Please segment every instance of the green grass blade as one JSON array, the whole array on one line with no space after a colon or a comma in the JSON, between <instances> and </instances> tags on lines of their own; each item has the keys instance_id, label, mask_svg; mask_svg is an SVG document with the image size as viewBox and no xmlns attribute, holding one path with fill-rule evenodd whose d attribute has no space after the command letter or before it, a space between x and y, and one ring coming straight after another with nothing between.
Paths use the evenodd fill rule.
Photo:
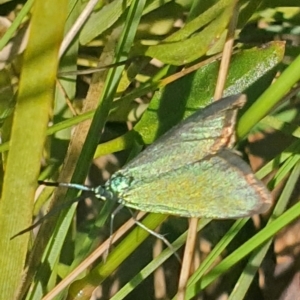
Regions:
<instances>
[{"instance_id":1,"label":"green grass blade","mask_svg":"<svg viewBox=\"0 0 300 300\"><path fill-rule=\"evenodd\" d=\"M247 111L241 118L238 125L237 130L238 136L243 138L250 130L253 126L257 124L282 98L300 79L300 75L299 71L300 67L300 54L283 72L280 76L257 100Z\"/></svg>"},{"instance_id":2,"label":"green grass blade","mask_svg":"<svg viewBox=\"0 0 300 300\"><path fill-rule=\"evenodd\" d=\"M37 180L40 168L40 161L45 140L49 114L52 104L58 61L58 49L63 36L63 26L66 16L66 1L46 1L35 1L35 10L32 17L29 40L24 58L16 107L14 115L8 159L5 171L4 182L0 207L1 246L0 253L1 277L0 289L2 299L13 299L21 280L21 276L27 252L29 234L23 235L13 240L9 240L11 236L30 225L32 220L33 203ZM61 7L59 11L53 9L57 5ZM9 252L10 260L6 259ZM57 20L55 25L53 19Z\"/></svg>"}]
</instances>

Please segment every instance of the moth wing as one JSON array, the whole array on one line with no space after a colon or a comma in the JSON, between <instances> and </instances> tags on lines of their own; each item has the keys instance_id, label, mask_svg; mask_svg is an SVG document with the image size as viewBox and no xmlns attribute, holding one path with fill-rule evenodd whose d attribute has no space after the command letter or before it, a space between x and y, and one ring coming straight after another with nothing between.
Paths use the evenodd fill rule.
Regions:
<instances>
[{"instance_id":1,"label":"moth wing","mask_svg":"<svg viewBox=\"0 0 300 300\"><path fill-rule=\"evenodd\" d=\"M171 214L186 217L199 217L221 219L238 218L264 212L269 209L272 201L271 195L262 182L256 179L249 166L235 153L227 149L225 149L204 159L181 167L175 170L161 174L155 178L146 178L137 182L133 181L131 186L120 195L125 206L131 207L140 210L150 212Z\"/></svg>"},{"instance_id":2,"label":"moth wing","mask_svg":"<svg viewBox=\"0 0 300 300\"><path fill-rule=\"evenodd\" d=\"M221 148L228 147L232 147L235 141L235 132L234 128L238 109L244 105L246 98L244 95L235 95L223 99L214 103L195 113L185 120L173 128L161 137L125 166L122 170L127 176L139 176L139 174L147 174L151 177L164 172L170 171L175 167L177 168L189 163L201 160L207 155L213 154Z\"/></svg>"}]
</instances>

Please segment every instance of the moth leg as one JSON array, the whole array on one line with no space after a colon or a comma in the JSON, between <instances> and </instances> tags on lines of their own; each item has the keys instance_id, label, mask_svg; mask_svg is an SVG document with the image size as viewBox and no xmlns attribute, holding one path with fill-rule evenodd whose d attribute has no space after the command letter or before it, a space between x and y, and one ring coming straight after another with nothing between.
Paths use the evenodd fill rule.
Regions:
<instances>
[{"instance_id":1,"label":"moth leg","mask_svg":"<svg viewBox=\"0 0 300 300\"><path fill-rule=\"evenodd\" d=\"M181 263L181 261L180 257L172 245L163 235L156 232L150 229L139 221L136 218L135 214L127 207L126 207L130 213L136 225L143 229L153 236L163 241L167 247L169 247L171 251L172 251L180 263ZM113 240L113 227L114 219L118 212L125 206L121 204L112 212L111 216L110 225L110 236L109 245L107 250L107 254L111 248Z\"/></svg>"},{"instance_id":2,"label":"moth leg","mask_svg":"<svg viewBox=\"0 0 300 300\"><path fill-rule=\"evenodd\" d=\"M109 251L111 248L113 240L113 235L114 237L113 231L113 227L114 219L115 217L124 206L121 204L119 205L118 205L116 209L112 212L110 219L110 234L109 243L107 251L107 255L109 252Z\"/></svg>"},{"instance_id":3,"label":"moth leg","mask_svg":"<svg viewBox=\"0 0 300 300\"><path fill-rule=\"evenodd\" d=\"M170 249L176 257L181 264L181 260L180 257L177 252L172 245L163 235L156 232L150 229L142 223L136 219L136 218L133 212L128 208L136 225L140 227L146 231L153 236L159 239L163 242L164 242L166 246L170 248Z\"/></svg>"}]
</instances>

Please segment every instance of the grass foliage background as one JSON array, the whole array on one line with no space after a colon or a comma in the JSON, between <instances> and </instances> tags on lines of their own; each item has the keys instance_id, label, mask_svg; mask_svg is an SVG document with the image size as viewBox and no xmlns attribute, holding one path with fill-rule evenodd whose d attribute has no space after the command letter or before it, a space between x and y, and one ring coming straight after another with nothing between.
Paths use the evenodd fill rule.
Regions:
<instances>
[{"instance_id":1,"label":"grass foliage background","mask_svg":"<svg viewBox=\"0 0 300 300\"><path fill-rule=\"evenodd\" d=\"M4 32L0 40L0 58L2 63L0 73L1 164L0 241L0 290L2 299L41 299L48 293L47 299L90 299L95 289L101 285L94 297L101 299L152 299L164 299L176 297L180 265L168 247L161 252L155 249L162 247L141 228L136 228L115 244L106 259L99 254L91 267L81 263L109 236L109 220L114 204L89 202L69 205L78 193L74 190L46 188L35 194L38 179L66 182L83 182L88 175L88 184L103 184L113 172L170 128L195 111L207 105L212 101L218 73L220 56L226 35L226 29L234 11L234 6L239 5L239 17L236 30L235 45L223 95L246 93L248 97L247 105L240 113L237 127L238 147L258 171L257 176L265 179L274 196L274 208L265 216L233 221L218 221L200 220L198 228L200 234L196 249L195 266L186 289L186 298L216 299L225 293L229 299L277 299L288 288L296 288L293 282L299 255L296 248L287 255L292 261L283 286L276 285L278 278L273 270L281 270L280 259L291 245L277 232L282 231L293 235L300 212L297 189L300 168L299 159L299 71L300 67L299 36L300 11L298 1L237 1L233 0L205 1L157 1L117 0L113 1L41 0L30 1L1 1L0 8ZM166 235L180 255L186 238L187 220L149 213L143 221L146 226L153 230L161 225L160 232ZM12 236L32 224L33 218L64 203L67 208L45 221L36 233L26 233L11 240ZM72 279L61 291L56 286L80 265L84 273ZM120 227L131 215L124 209L115 218L114 229ZM78 69L101 68L92 74L81 74ZM108 244L104 244L99 253L107 249ZM115 63L116 67L100 68ZM294 237L293 246L300 242ZM154 259L152 251L159 253Z\"/></svg>"}]
</instances>

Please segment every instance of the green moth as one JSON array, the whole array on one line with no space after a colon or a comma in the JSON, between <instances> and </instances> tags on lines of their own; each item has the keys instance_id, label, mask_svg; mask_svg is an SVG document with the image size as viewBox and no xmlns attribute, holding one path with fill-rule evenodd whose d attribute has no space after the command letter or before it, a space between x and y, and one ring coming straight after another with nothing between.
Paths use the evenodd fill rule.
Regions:
<instances>
[{"instance_id":1,"label":"green moth","mask_svg":"<svg viewBox=\"0 0 300 300\"><path fill-rule=\"evenodd\" d=\"M116 199L124 206L147 212L170 214L185 217L200 217L220 219L245 217L265 212L270 208L272 201L271 195L262 182L257 179L250 168L232 148L235 142L235 126L238 109L246 103L246 95L234 95L213 103L189 117L166 133L111 177L105 185L93 188L85 187L75 184L64 184L66 186L93 191L97 197L103 200Z\"/></svg>"}]
</instances>

